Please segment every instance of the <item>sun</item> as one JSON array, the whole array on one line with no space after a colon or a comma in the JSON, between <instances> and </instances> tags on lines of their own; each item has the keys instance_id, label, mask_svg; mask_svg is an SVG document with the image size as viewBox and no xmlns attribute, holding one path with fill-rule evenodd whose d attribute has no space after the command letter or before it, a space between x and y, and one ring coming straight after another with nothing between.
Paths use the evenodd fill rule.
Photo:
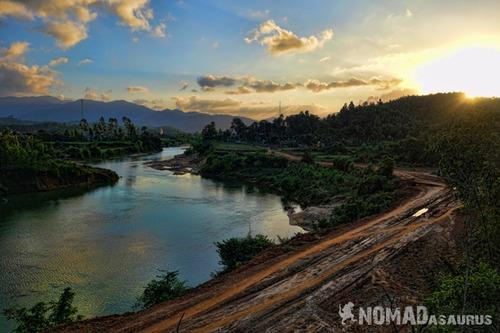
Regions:
<instances>
[{"instance_id":1,"label":"sun","mask_svg":"<svg viewBox=\"0 0 500 333\"><path fill-rule=\"evenodd\" d=\"M421 92L425 94L443 92L463 92L469 97L489 97L500 96L500 49L495 47L483 46L475 46L473 47L467 47L456 50L432 60L416 69L415 78L420 87Z\"/></svg>"}]
</instances>

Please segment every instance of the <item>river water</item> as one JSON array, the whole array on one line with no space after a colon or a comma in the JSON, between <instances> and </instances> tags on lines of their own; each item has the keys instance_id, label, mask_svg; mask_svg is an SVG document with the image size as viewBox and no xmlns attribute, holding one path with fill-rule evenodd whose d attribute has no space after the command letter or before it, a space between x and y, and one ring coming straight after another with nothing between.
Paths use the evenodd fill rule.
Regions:
<instances>
[{"instance_id":1,"label":"river water","mask_svg":"<svg viewBox=\"0 0 500 333\"><path fill-rule=\"evenodd\" d=\"M193 286L210 279L210 274L220 268L214 242L231 237L262 233L274 239L278 236L288 237L302 231L299 227L290 226L279 196L263 193L245 186L217 182L192 175L175 176L168 171L159 171L143 166L145 160L167 159L182 152L182 148L167 148L158 154L100 163L96 165L116 171L121 177L117 185L88 190L70 190L11 197L7 203L0 203L0 308L16 305L31 305L38 301L55 299L67 285L76 291L75 304L85 317L130 311L143 286L157 274L159 269L178 270L181 277ZM11 324L0 314L0 328L13 328Z\"/></svg>"}]
</instances>

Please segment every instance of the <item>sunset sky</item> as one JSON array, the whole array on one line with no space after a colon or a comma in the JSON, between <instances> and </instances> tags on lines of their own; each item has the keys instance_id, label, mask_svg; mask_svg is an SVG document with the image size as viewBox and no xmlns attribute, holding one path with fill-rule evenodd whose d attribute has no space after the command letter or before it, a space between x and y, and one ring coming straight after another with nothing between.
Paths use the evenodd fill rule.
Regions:
<instances>
[{"instance_id":1,"label":"sunset sky","mask_svg":"<svg viewBox=\"0 0 500 333\"><path fill-rule=\"evenodd\" d=\"M403 95L463 90L469 96L500 96L500 4L499 0L483 1L444 0L440 1L338 1L330 0L288 1L102 0L0 0L0 96L52 95L72 99L86 98L106 101L124 99L157 109L178 108L183 110L240 115L258 119L276 116L281 100L283 113L289 114L307 109L321 115L337 111L344 102L395 98Z\"/></svg>"}]
</instances>

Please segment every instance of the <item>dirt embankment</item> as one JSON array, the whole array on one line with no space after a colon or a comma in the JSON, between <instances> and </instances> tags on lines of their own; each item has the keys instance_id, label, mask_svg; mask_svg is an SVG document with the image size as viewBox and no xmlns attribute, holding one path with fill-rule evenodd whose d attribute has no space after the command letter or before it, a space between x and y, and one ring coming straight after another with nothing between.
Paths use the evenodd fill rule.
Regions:
<instances>
[{"instance_id":1,"label":"dirt embankment","mask_svg":"<svg viewBox=\"0 0 500 333\"><path fill-rule=\"evenodd\" d=\"M391 326L367 328L354 325L343 327L338 314L339 306L351 301L357 306L377 305L392 306L421 304L423 296L429 286L431 277L443 266L452 265L457 257L461 226L457 213L461 205L456 199L453 192L437 177L425 172L396 170L395 174L413 186L412 195L388 212L364 219L352 224L341 226L325 234L300 235L289 244L295 249L287 253L277 247L264 252L248 264L235 271L212 280L196 288L186 296L140 312L98 318L81 322L58 330L66 332L284 332L332 332L336 331L365 332L394 331Z\"/></svg>"},{"instance_id":2,"label":"dirt embankment","mask_svg":"<svg viewBox=\"0 0 500 333\"><path fill-rule=\"evenodd\" d=\"M68 166L63 169L56 170L38 171L30 169L18 169L0 170L0 194L16 194L43 191L47 191L65 188L74 187L93 186L109 184L113 184L117 182L119 178L115 172L110 170L99 168L74 164L74 166Z\"/></svg>"}]
</instances>

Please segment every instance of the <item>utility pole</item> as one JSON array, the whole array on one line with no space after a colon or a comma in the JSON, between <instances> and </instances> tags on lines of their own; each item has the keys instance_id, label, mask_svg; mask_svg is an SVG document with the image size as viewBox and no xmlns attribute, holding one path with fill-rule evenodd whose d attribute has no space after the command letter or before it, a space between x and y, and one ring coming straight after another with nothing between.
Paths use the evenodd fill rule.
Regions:
<instances>
[{"instance_id":1,"label":"utility pole","mask_svg":"<svg viewBox=\"0 0 500 333\"><path fill-rule=\"evenodd\" d=\"M84 102L83 98L80 100L81 104L80 102L81 106L80 104L81 108L81 119L84 119Z\"/></svg>"}]
</instances>

